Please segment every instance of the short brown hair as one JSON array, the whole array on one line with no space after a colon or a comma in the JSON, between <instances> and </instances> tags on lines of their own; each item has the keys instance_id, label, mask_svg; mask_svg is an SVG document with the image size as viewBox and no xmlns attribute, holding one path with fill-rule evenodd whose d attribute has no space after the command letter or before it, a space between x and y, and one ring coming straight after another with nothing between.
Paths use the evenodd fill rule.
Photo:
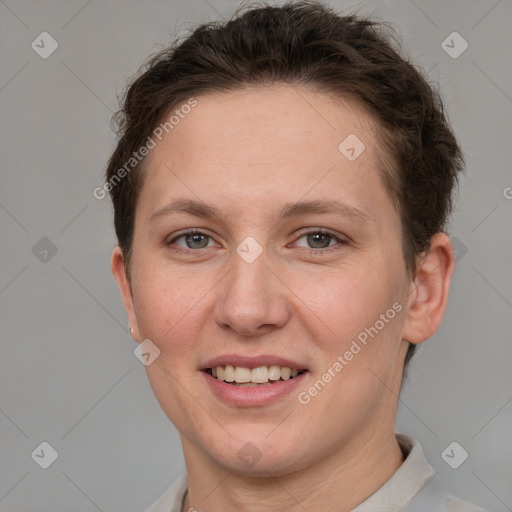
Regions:
<instances>
[{"instance_id":1,"label":"short brown hair","mask_svg":"<svg viewBox=\"0 0 512 512\"><path fill-rule=\"evenodd\" d=\"M463 164L462 154L445 116L440 97L416 68L400 55L393 34L388 25L353 14L343 16L316 2L298 1L279 6L262 5L236 14L227 23L213 22L200 25L185 39L163 50L150 59L127 90L122 108L115 116L120 138L106 170L106 178L114 207L114 223L119 245L125 257L126 270L129 274L136 204L144 179L144 159L120 180L114 180L118 171L143 144L172 108L202 93L239 89L248 86L263 86L275 83L299 84L342 98L354 99L378 121L378 142L382 149L383 181L400 216L403 230L403 256L408 271L414 274L417 256L427 249L434 234L443 230L452 206L452 192ZM411 358L415 345L410 344L405 363Z\"/></svg>"}]
</instances>

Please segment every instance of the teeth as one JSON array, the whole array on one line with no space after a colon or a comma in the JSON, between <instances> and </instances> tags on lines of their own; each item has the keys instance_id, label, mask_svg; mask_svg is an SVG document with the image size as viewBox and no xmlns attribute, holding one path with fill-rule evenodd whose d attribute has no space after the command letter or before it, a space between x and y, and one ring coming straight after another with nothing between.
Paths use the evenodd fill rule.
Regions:
<instances>
[{"instance_id":1,"label":"teeth","mask_svg":"<svg viewBox=\"0 0 512 512\"><path fill-rule=\"evenodd\" d=\"M284 380L289 380L291 375L291 369L288 367L283 367L281 371L281 378Z\"/></svg>"},{"instance_id":2,"label":"teeth","mask_svg":"<svg viewBox=\"0 0 512 512\"><path fill-rule=\"evenodd\" d=\"M211 375L219 380L243 386L247 386L261 384L268 384L280 380L288 380L297 376L301 373L298 369L292 369L288 367L283 367L276 365L255 367L257 368L249 368L230 365L218 366L211 369Z\"/></svg>"},{"instance_id":3,"label":"teeth","mask_svg":"<svg viewBox=\"0 0 512 512\"><path fill-rule=\"evenodd\" d=\"M266 386L271 384L268 382L260 384L259 384L251 382L248 383L231 383L239 387L256 387L262 385Z\"/></svg>"},{"instance_id":4,"label":"teeth","mask_svg":"<svg viewBox=\"0 0 512 512\"><path fill-rule=\"evenodd\" d=\"M238 383L246 383L251 382L251 370L248 368L240 367L236 366L235 371L234 370L235 376L234 380Z\"/></svg>"},{"instance_id":5,"label":"teeth","mask_svg":"<svg viewBox=\"0 0 512 512\"><path fill-rule=\"evenodd\" d=\"M235 381L235 367L231 365L226 365L224 375L224 380L227 382L231 382Z\"/></svg>"},{"instance_id":6,"label":"teeth","mask_svg":"<svg viewBox=\"0 0 512 512\"><path fill-rule=\"evenodd\" d=\"M268 376L269 380L271 380L275 381L280 379L281 375L281 367L276 365L273 365L269 367Z\"/></svg>"},{"instance_id":7,"label":"teeth","mask_svg":"<svg viewBox=\"0 0 512 512\"><path fill-rule=\"evenodd\" d=\"M265 365L261 367L253 368L251 371L251 382L256 383L263 383L268 382L268 369Z\"/></svg>"}]
</instances>

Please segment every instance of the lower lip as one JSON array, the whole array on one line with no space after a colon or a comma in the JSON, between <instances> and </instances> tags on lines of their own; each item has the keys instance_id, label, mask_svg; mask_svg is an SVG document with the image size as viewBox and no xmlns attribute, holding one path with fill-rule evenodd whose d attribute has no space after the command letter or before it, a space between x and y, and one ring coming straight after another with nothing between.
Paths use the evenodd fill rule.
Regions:
<instances>
[{"instance_id":1,"label":"lower lip","mask_svg":"<svg viewBox=\"0 0 512 512\"><path fill-rule=\"evenodd\" d=\"M277 381L273 384L253 386L235 386L216 379L204 371L201 372L213 393L226 402L232 405L250 407L266 405L276 401L295 390L305 377L308 372L306 371L292 379L284 381Z\"/></svg>"}]
</instances>

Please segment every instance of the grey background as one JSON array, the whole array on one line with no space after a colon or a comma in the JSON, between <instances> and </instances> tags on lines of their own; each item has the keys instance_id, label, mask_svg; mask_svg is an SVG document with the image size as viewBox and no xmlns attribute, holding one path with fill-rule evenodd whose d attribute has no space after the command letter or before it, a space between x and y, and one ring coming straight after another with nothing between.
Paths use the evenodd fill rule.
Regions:
<instances>
[{"instance_id":1,"label":"grey background","mask_svg":"<svg viewBox=\"0 0 512 512\"><path fill-rule=\"evenodd\" d=\"M116 96L146 57L196 23L230 16L237 4L219 0L163 1L56 1L0 0L0 133L1 179L0 200L1 252L0 297L2 333L0 387L0 511L5 512L142 511L153 502L184 469L178 434L160 409L147 382L143 366L135 357L120 296L108 265L115 242L110 202L93 198L92 190L102 184L102 173L115 141L109 119L118 106ZM390 0L381 2L330 2L339 10L355 8L398 25L409 54L441 88L447 111L467 157L467 171L462 180L450 233L457 237L458 261L445 322L435 337L422 346L410 369L400 403L397 430L418 437L438 475L468 499L497 512L512 510L511 386L512 274L510 269L512 194L511 152L512 74L510 68L512 5L511 0L459 1ZM468 451L470 457L457 469L450 468L439 455L454 440ZM45 440L60 454L47 470L38 467L30 453ZM50 57L44 60L30 47L33 40L45 30L60 44ZM467 50L455 60L440 45L455 30L470 44ZM45 236L58 250L44 257Z\"/></svg>"}]
</instances>

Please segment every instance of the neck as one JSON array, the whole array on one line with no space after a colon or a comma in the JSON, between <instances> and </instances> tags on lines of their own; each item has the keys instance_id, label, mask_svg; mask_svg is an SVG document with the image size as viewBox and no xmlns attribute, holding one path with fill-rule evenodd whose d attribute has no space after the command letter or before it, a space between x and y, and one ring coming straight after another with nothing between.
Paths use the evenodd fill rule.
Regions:
<instances>
[{"instance_id":1,"label":"neck","mask_svg":"<svg viewBox=\"0 0 512 512\"><path fill-rule=\"evenodd\" d=\"M234 473L218 465L183 438L182 440L188 475L188 490L183 509L185 512L190 509L204 512L222 510L236 510L242 512L250 512L275 509L285 512L296 512L306 510L321 510L325 512L348 512L363 502L389 480L403 462L402 453L393 431L380 435L374 431L364 435L358 432L357 439L348 447L344 446L305 468L279 477L267 476L254 477Z\"/></svg>"}]
</instances>

